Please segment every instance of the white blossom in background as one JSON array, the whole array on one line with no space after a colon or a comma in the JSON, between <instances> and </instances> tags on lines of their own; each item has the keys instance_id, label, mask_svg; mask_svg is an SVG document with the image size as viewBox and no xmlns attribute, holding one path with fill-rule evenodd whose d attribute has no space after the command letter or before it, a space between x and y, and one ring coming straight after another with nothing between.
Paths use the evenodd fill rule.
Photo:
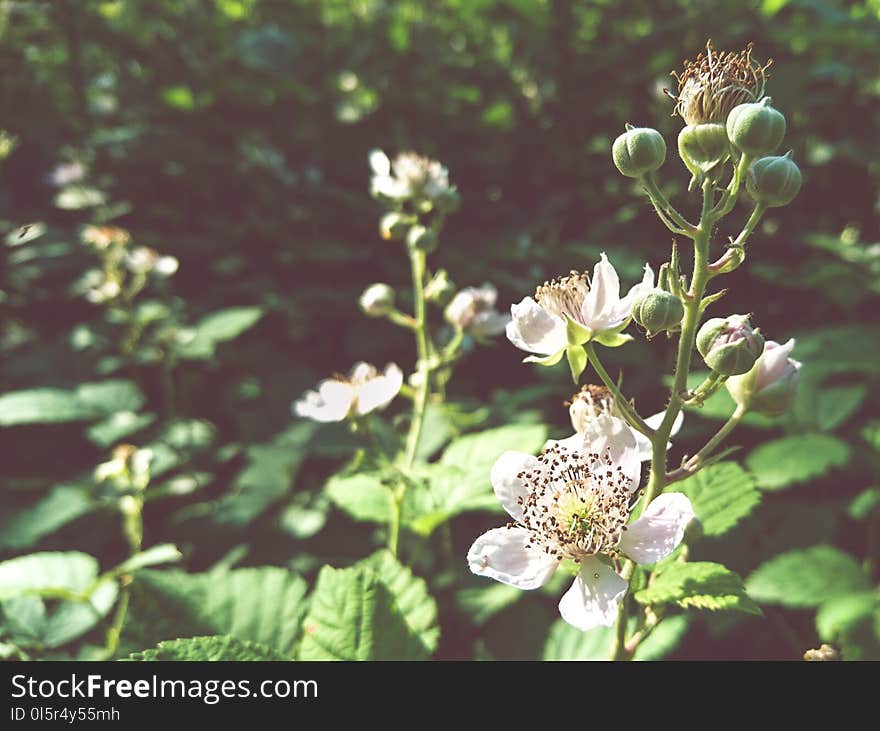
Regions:
<instances>
[{"instance_id":1,"label":"white blossom in background","mask_svg":"<svg viewBox=\"0 0 880 731\"><path fill-rule=\"evenodd\" d=\"M374 366L365 362L358 362L351 370L348 376L337 375L320 383L316 390L306 392L302 398L294 403L294 413L298 416L308 418L321 422L333 422L364 415L376 410L384 409L399 392L403 382L403 373L395 363L389 363L381 374Z\"/></svg>"},{"instance_id":2,"label":"white blossom in background","mask_svg":"<svg viewBox=\"0 0 880 731\"><path fill-rule=\"evenodd\" d=\"M578 574L558 605L563 620L583 631L600 626L612 626L628 584L613 567L614 559L623 555L641 564L654 563L669 555L679 544L694 513L689 499L681 493L662 494L653 500L640 518L629 524L630 506L641 479L641 462L631 429L621 420L603 413L589 425L582 450L571 450L556 443L537 457L513 451L505 452L491 469L491 483L498 499L513 521L479 536L466 556L471 572L526 590L542 587L564 559L578 564Z\"/></svg>"},{"instance_id":3,"label":"white blossom in background","mask_svg":"<svg viewBox=\"0 0 880 731\"><path fill-rule=\"evenodd\" d=\"M162 256L154 249L143 246L139 246L125 253L124 261L125 265L132 274L147 274L152 273L162 277L172 276L178 270L179 262L174 256Z\"/></svg>"},{"instance_id":4,"label":"white blossom in background","mask_svg":"<svg viewBox=\"0 0 880 731\"><path fill-rule=\"evenodd\" d=\"M589 430L591 425L603 414L623 418L614 402L614 396L608 388L591 384L583 386L581 390L572 396L569 408L570 419L575 432L572 436L565 439L548 442L548 446L555 444L559 444L571 450L579 449L583 446L584 436ZM630 427L637 444L637 451L641 461L649 461L652 457L652 446L650 440L638 430ZM660 412L644 419L648 427L656 430L662 422L666 412ZM671 435L677 434L682 426L685 414L681 410L673 422ZM671 442L667 448L671 447Z\"/></svg>"},{"instance_id":5,"label":"white blossom in background","mask_svg":"<svg viewBox=\"0 0 880 731\"><path fill-rule=\"evenodd\" d=\"M50 184L56 187L62 187L82 181L85 177L86 173L85 167L79 162L69 162L59 163L48 176L48 180Z\"/></svg>"},{"instance_id":6,"label":"white blossom in background","mask_svg":"<svg viewBox=\"0 0 880 731\"><path fill-rule=\"evenodd\" d=\"M130 239L130 235L127 230L113 226L101 226L87 225L82 228L81 234L81 238L83 242L92 246L98 250L104 250L114 246L122 246L128 243Z\"/></svg>"},{"instance_id":7,"label":"white blossom in background","mask_svg":"<svg viewBox=\"0 0 880 731\"><path fill-rule=\"evenodd\" d=\"M594 268L592 279L584 272L573 271L567 276L555 279L537 288L535 298L527 297L511 307L512 320L507 327L507 338L519 349L543 356L549 356L561 352L568 344L566 325L567 318L586 329L601 342L601 335L619 332L631 318L633 304L640 295L653 288L654 274L650 266L645 264L643 280L632 287L624 297L620 298L620 283L616 272L604 253Z\"/></svg>"},{"instance_id":8,"label":"white blossom in background","mask_svg":"<svg viewBox=\"0 0 880 731\"><path fill-rule=\"evenodd\" d=\"M383 151L377 149L370 152L369 161L373 174L371 181L371 191L374 196L382 197L397 201L421 197L434 200L446 194L450 189L448 169L439 162L410 152L400 153L392 162Z\"/></svg>"},{"instance_id":9,"label":"white blossom in background","mask_svg":"<svg viewBox=\"0 0 880 731\"><path fill-rule=\"evenodd\" d=\"M446 307L444 313L445 319L454 326L477 338L489 337L503 333L511 318L496 310L497 290L491 283L486 283L479 287L467 287L458 291Z\"/></svg>"}]
</instances>

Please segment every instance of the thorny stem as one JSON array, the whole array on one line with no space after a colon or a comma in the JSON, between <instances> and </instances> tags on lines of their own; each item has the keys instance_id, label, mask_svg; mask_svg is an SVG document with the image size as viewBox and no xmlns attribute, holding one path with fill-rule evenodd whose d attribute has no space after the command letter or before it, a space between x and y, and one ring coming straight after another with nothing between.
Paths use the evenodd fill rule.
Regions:
<instances>
[{"instance_id":1,"label":"thorny stem","mask_svg":"<svg viewBox=\"0 0 880 731\"><path fill-rule=\"evenodd\" d=\"M413 412L406 443L406 448L403 465L403 471L408 474L414 464L424 422L429 394L431 374L430 345L427 329L426 303L424 293L424 284L426 264L426 252L412 248L409 253L410 257L414 297L414 318L417 352L417 373L418 379L413 399ZM388 539L388 549L396 557L398 548L402 505L408 485L408 480L402 480L393 495L393 507Z\"/></svg>"},{"instance_id":2,"label":"thorny stem","mask_svg":"<svg viewBox=\"0 0 880 731\"><path fill-rule=\"evenodd\" d=\"M708 258L709 241L714 221L712 214L714 195L711 182L707 180L702 185L703 200L699 226L695 229L694 242L694 267L689 291L683 302L685 311L678 346L674 379L666 412L660 427L650 436L652 451L650 477L640 504L639 515L643 514L648 505L663 489L666 483L666 450L674 422L683 405L682 395L685 389L700 316L700 305L709 279ZM630 657L626 645L627 597L623 597L616 621L610 656L611 660L621 660ZM626 560L620 575L628 581L634 570L634 562Z\"/></svg>"},{"instance_id":3,"label":"thorny stem","mask_svg":"<svg viewBox=\"0 0 880 731\"><path fill-rule=\"evenodd\" d=\"M587 352L589 361L593 366L603 383L612 393L619 409L628 423L649 438L653 435L653 431L635 411L621 392L618 386L610 377L600 361L592 343L588 342L584 346Z\"/></svg>"}]
</instances>

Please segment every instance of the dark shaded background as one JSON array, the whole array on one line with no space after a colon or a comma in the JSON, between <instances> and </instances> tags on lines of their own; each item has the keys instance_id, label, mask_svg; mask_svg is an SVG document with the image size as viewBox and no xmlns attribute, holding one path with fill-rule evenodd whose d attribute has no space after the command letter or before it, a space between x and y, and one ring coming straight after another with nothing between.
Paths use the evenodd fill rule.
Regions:
<instances>
[{"instance_id":1,"label":"dark shaded background","mask_svg":"<svg viewBox=\"0 0 880 731\"><path fill-rule=\"evenodd\" d=\"M543 280L574 268L588 268L603 250L631 284L646 259L656 268L667 258L670 238L642 196L611 165L610 143L627 122L658 127L669 141L670 161L661 175L671 195L683 194L687 179L673 152L679 121L661 89L674 83L668 73L712 38L717 48L734 50L753 40L757 59L774 58L768 91L790 124L786 141L804 171L804 189L791 206L771 211L754 237L748 264L728 278L727 311L752 313L771 339L818 328L875 323L880 287L880 201L880 4L815 0L606 2L466 0L407 2L320 0L153 0L5 3L0 51L0 126L20 138L18 149L0 168L0 214L12 224L38 219L74 233L84 214L54 209L47 174L71 150L90 163L90 179L132 208L115 222L133 231L138 241L179 257L181 266L170 288L194 317L230 304L263 304L270 314L213 362L183 367L177 373L178 413L214 423L221 443L265 443L290 424L290 402L320 378L362 359L413 366L409 335L358 314L357 296L372 280L396 283L406 299L407 261L396 246L377 237L378 206L368 197L368 151L413 149L444 161L464 199L431 263L446 268L459 285L495 282L504 308ZM92 307L67 295L66 284L82 268L83 254L50 258L24 273L4 263L2 390L76 383L93 375L94 363L71 354L66 335L76 324L95 317ZM148 531L190 546L189 567L204 567L237 545L247 545L249 561L283 563L293 555L306 572L323 560L349 561L372 543L371 533L336 516L320 535L303 544L276 528L274 510L247 526L220 528L195 510L181 524L179 504L147 512ZM467 410L497 394L492 421L503 421L505 398L511 409L538 409L562 432L567 374L517 366L518 355L504 340L465 361L450 392ZM17 496L89 468L104 456L69 427L33 427L0 433L9 450L3 464ZM609 354L607 365L625 369L629 390L648 414L663 406L657 371L670 371L670 347L657 341ZM751 641L692 633L681 656L774 656L791 652L770 623ZM778 497L777 512L796 502L851 496L877 478L875 454L826 482ZM91 530L87 522L51 540L97 553L118 550L115 533ZM303 464L295 491L316 490L335 464L332 445ZM472 637L451 618L441 656L469 656ZM206 493L210 501L225 495L241 461L220 465ZM843 433L854 442L878 407L870 398ZM453 526L461 555L484 520L467 518ZM154 401L159 388L154 371L131 368ZM745 220L743 204L716 237L716 248ZM552 385L510 400L504 394L540 383ZM746 431L739 442L754 445L766 434ZM846 536L846 526L834 525L819 537ZM695 418L684 438L706 430ZM676 197L693 214L694 201Z\"/></svg>"}]
</instances>

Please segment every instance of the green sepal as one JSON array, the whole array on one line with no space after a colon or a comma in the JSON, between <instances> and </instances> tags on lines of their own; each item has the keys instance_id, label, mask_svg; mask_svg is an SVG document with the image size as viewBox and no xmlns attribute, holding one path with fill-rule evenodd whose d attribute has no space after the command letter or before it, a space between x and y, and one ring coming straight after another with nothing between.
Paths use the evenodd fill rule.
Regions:
<instances>
[{"instance_id":1,"label":"green sepal","mask_svg":"<svg viewBox=\"0 0 880 731\"><path fill-rule=\"evenodd\" d=\"M594 335L592 330L574 321L570 317L566 316L566 332L569 345L574 346L579 346L591 340Z\"/></svg>"},{"instance_id":2,"label":"green sepal","mask_svg":"<svg viewBox=\"0 0 880 731\"><path fill-rule=\"evenodd\" d=\"M579 382L580 377L586 367L588 360L587 351L580 345L571 345L566 350L567 358L575 385Z\"/></svg>"},{"instance_id":3,"label":"green sepal","mask_svg":"<svg viewBox=\"0 0 880 731\"><path fill-rule=\"evenodd\" d=\"M613 348L619 347L634 339L631 335L623 333L619 331L605 331L594 336L594 340L603 346Z\"/></svg>"},{"instance_id":4,"label":"green sepal","mask_svg":"<svg viewBox=\"0 0 880 731\"><path fill-rule=\"evenodd\" d=\"M557 364L562 358L566 351L564 348L553 354L545 356L541 356L531 355L523 359L523 363L535 363L544 366L552 366Z\"/></svg>"}]
</instances>

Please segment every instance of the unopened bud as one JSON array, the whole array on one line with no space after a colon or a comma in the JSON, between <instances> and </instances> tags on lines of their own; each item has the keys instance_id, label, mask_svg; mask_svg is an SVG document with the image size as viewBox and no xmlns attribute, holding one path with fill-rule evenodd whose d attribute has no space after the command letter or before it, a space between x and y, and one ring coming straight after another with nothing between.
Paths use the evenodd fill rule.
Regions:
<instances>
[{"instance_id":1,"label":"unopened bud","mask_svg":"<svg viewBox=\"0 0 880 731\"><path fill-rule=\"evenodd\" d=\"M791 158L790 150L785 155L760 158L750 165L746 181L746 187L749 193L756 202L768 207L778 207L786 205L795 198L802 185L802 175L797 165Z\"/></svg>"},{"instance_id":2,"label":"unopened bud","mask_svg":"<svg viewBox=\"0 0 880 731\"><path fill-rule=\"evenodd\" d=\"M404 237L413 221L411 217L398 212L389 212L382 216L379 227L381 237L385 240L400 240Z\"/></svg>"},{"instance_id":3,"label":"unopened bud","mask_svg":"<svg viewBox=\"0 0 880 731\"><path fill-rule=\"evenodd\" d=\"M409 247L429 253L433 252L436 249L438 241L436 233L422 225L419 224L411 227L407 235L407 243Z\"/></svg>"},{"instance_id":4,"label":"unopened bud","mask_svg":"<svg viewBox=\"0 0 880 731\"><path fill-rule=\"evenodd\" d=\"M685 126L678 135L678 148L680 156L690 172L699 179L715 170L730 158L730 147L724 125L716 123L706 123Z\"/></svg>"},{"instance_id":5,"label":"unopened bud","mask_svg":"<svg viewBox=\"0 0 880 731\"><path fill-rule=\"evenodd\" d=\"M635 302L632 312L633 318L637 323L646 329L648 337L652 337L660 332L674 330L679 326L684 315L684 308L680 299L672 293L659 289L652 289Z\"/></svg>"},{"instance_id":6,"label":"unopened bud","mask_svg":"<svg viewBox=\"0 0 880 731\"><path fill-rule=\"evenodd\" d=\"M745 405L752 411L768 416L779 416L786 412L795 398L801 363L789 357L795 345L795 340L791 339L782 345L774 341L767 341L764 346L762 355L748 373L728 379L726 386L736 404Z\"/></svg>"},{"instance_id":7,"label":"unopened bud","mask_svg":"<svg viewBox=\"0 0 880 731\"><path fill-rule=\"evenodd\" d=\"M665 161L666 155L666 144L661 134L656 130L649 128L640 128L630 127L615 140L612 147L612 153L614 164L624 176L636 178L659 169Z\"/></svg>"},{"instance_id":8,"label":"unopened bud","mask_svg":"<svg viewBox=\"0 0 880 731\"><path fill-rule=\"evenodd\" d=\"M359 300L360 307L363 313L371 317L380 317L385 315L393 308L395 300L395 293L392 287L383 283L376 283L367 287L362 294Z\"/></svg>"},{"instance_id":9,"label":"unopened bud","mask_svg":"<svg viewBox=\"0 0 880 731\"><path fill-rule=\"evenodd\" d=\"M759 102L742 104L731 110L726 122L727 135L734 146L751 157L758 157L771 154L777 150L784 137L786 129L785 116L770 105L771 99L767 96Z\"/></svg>"},{"instance_id":10,"label":"unopened bud","mask_svg":"<svg viewBox=\"0 0 880 731\"><path fill-rule=\"evenodd\" d=\"M754 365L761 353L764 346L764 339L758 330L751 327L747 316L739 315L732 315L725 318L711 318L699 330L696 342L698 350L709 368L717 373L728 376L732 376L747 373Z\"/></svg>"}]
</instances>

